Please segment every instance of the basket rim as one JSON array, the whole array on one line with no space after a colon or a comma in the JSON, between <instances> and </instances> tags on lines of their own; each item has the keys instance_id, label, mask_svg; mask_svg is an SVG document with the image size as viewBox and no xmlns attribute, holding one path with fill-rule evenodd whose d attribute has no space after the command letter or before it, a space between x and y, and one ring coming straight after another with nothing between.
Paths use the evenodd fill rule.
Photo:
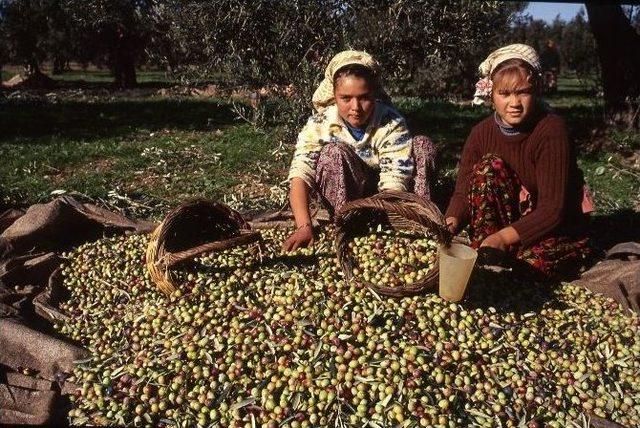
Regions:
<instances>
[{"instance_id":1,"label":"basket rim","mask_svg":"<svg viewBox=\"0 0 640 428\"><path fill-rule=\"evenodd\" d=\"M146 263L147 270L152 280L161 291L168 295L176 290L177 286L171 276L170 268L182 262L190 260L203 253L224 250L238 246L261 241L262 237L259 231L251 230L251 226L244 219L240 213L223 203L203 198L192 198L183 202L169 212L158 226L151 233L146 253ZM215 215L222 217L237 228L237 232L224 238L211 241L184 250L172 252L167 250L165 246L165 239L170 232L173 221L191 210L198 209L210 210Z\"/></svg>"},{"instance_id":2,"label":"basket rim","mask_svg":"<svg viewBox=\"0 0 640 428\"><path fill-rule=\"evenodd\" d=\"M349 202L343 206L336 215L336 235L335 242L336 254L346 279L368 287L380 294L393 297L401 297L419 294L429 288L435 288L439 273L439 258L436 253L436 263L428 271L426 277L419 281L392 287L374 284L355 277L352 271L355 264L348 248L348 243L361 234L350 228L350 222L358 220L367 210L371 211L384 212L389 226L396 231L406 231L422 233L430 232L439 244L446 244L451 241L452 235L445 226L444 218L437 206L430 201L410 193L395 191L385 191L369 197Z\"/></svg>"}]
</instances>

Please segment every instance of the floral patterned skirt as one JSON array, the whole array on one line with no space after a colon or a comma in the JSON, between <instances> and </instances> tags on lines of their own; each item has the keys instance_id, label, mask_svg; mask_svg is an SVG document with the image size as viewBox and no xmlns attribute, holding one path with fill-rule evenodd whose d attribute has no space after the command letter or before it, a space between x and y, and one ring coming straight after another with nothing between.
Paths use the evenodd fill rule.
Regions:
<instances>
[{"instance_id":1,"label":"floral patterned skirt","mask_svg":"<svg viewBox=\"0 0 640 428\"><path fill-rule=\"evenodd\" d=\"M485 238L514 222L531 211L532 207L530 200L522 200L523 188L522 183L514 171L509 168L503 160L495 155L487 154L474 167L471 181L469 198L470 206L470 235L473 248L478 248ZM588 243L588 237L584 236L550 236L531 246L525 248L517 247L513 249L514 255L519 259L527 262L538 271L548 276L558 273L571 266L585 259L592 253Z\"/></svg>"},{"instance_id":2,"label":"floral patterned skirt","mask_svg":"<svg viewBox=\"0 0 640 428\"><path fill-rule=\"evenodd\" d=\"M323 148L320 154L316 168L316 191L324 205L332 212L338 211L346 202L376 194L379 177L379 173L362 161L351 147L343 143L328 143ZM436 151L434 144L425 136L415 136L412 142L412 153L416 167L413 178L408 190L427 199L430 199L430 192L429 181L434 175Z\"/></svg>"}]
</instances>

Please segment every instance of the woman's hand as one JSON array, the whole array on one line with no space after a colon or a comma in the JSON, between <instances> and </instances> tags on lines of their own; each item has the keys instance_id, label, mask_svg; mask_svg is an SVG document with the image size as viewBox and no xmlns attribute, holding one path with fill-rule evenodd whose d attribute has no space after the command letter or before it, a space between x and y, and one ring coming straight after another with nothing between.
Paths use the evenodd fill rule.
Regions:
<instances>
[{"instance_id":1,"label":"woman's hand","mask_svg":"<svg viewBox=\"0 0 640 428\"><path fill-rule=\"evenodd\" d=\"M459 222L457 218L453 217L447 217L445 221L449 231L453 234L456 234L459 224Z\"/></svg>"},{"instance_id":2,"label":"woman's hand","mask_svg":"<svg viewBox=\"0 0 640 428\"><path fill-rule=\"evenodd\" d=\"M290 183L290 203L297 228L282 245L282 250L287 252L292 251L298 248L305 247L313 243L314 237L310 214L308 205L309 193L309 189L306 183L301 178L293 178Z\"/></svg>"},{"instance_id":3,"label":"woman's hand","mask_svg":"<svg viewBox=\"0 0 640 428\"><path fill-rule=\"evenodd\" d=\"M299 248L304 248L310 245L313 245L314 239L313 226L309 223L307 223L297 229L289 237L282 245L282 250L286 252L294 251Z\"/></svg>"},{"instance_id":4,"label":"woman's hand","mask_svg":"<svg viewBox=\"0 0 640 428\"><path fill-rule=\"evenodd\" d=\"M499 232L490 235L482 241L480 247L489 247L497 249L503 251L507 251L509 245L506 243Z\"/></svg>"},{"instance_id":5,"label":"woman's hand","mask_svg":"<svg viewBox=\"0 0 640 428\"><path fill-rule=\"evenodd\" d=\"M514 245L520 242L520 237L516 230L512 226L508 226L495 233L490 235L484 239L480 246L481 247L489 247L497 249L503 251L508 251L512 245Z\"/></svg>"}]
</instances>

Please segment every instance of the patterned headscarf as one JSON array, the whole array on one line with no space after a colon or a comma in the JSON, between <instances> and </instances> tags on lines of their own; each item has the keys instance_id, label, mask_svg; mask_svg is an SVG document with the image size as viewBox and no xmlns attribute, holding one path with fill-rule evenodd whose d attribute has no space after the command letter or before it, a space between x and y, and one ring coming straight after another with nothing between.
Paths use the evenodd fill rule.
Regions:
<instances>
[{"instance_id":1,"label":"patterned headscarf","mask_svg":"<svg viewBox=\"0 0 640 428\"><path fill-rule=\"evenodd\" d=\"M512 44L493 51L479 66L479 72L482 77L476 84L476 90L474 97L473 104L477 105L482 104L491 97L492 84L491 75L498 65L507 60L517 58L527 62L536 72L540 73L541 69L540 63L540 59L536 51L530 46L523 44Z\"/></svg>"},{"instance_id":2,"label":"patterned headscarf","mask_svg":"<svg viewBox=\"0 0 640 428\"><path fill-rule=\"evenodd\" d=\"M380 84L380 67L377 61L368 53L361 51L347 50L339 53L334 56L328 65L324 74L324 78L314 93L312 98L312 102L315 109L320 112L335 103L333 80L335 73L341 68L347 65L354 64L359 64L372 70L377 84L376 98L390 104L390 99Z\"/></svg>"}]
</instances>

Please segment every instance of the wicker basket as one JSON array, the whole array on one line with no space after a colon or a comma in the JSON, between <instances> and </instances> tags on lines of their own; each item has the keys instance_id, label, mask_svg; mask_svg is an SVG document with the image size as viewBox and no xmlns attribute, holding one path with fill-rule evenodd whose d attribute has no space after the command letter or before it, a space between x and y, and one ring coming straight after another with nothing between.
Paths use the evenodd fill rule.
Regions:
<instances>
[{"instance_id":1,"label":"wicker basket","mask_svg":"<svg viewBox=\"0 0 640 428\"><path fill-rule=\"evenodd\" d=\"M175 291L177 286L171 273L170 268L180 263L192 260L197 256L204 253L223 250L261 240L260 233L252 230L239 213L220 203L202 199L193 199L182 204L170 212L152 234L146 253L146 266L151 278L162 292L169 294Z\"/></svg>"},{"instance_id":2,"label":"wicker basket","mask_svg":"<svg viewBox=\"0 0 640 428\"><path fill-rule=\"evenodd\" d=\"M348 245L354 238L368 233L370 226L380 224L387 225L394 230L417 234L423 234L427 232L434 234L439 242L448 245L453 237L446 227L443 215L433 203L414 194L395 191L384 191L373 196L346 203L336 215L336 237L335 241L337 256L346 277L350 281L357 281L384 295L398 297L414 295L436 285L438 278L438 268L437 264L429 271L423 280L401 286L392 287L379 285L356 279L352 274L355 262Z\"/></svg>"}]
</instances>

